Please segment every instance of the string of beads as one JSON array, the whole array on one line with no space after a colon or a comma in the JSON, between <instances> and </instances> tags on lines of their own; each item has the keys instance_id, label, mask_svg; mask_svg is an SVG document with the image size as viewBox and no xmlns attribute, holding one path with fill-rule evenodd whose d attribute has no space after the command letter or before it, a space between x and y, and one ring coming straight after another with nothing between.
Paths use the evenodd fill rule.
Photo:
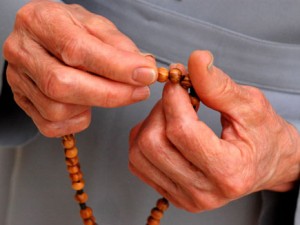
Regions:
<instances>
[{"instance_id":1,"label":"string of beads","mask_svg":"<svg viewBox=\"0 0 300 225\"><path fill-rule=\"evenodd\" d=\"M78 155L78 150L75 144L75 138L73 134L62 136L62 141L64 148L65 156L65 160L67 168L68 173L72 183L72 187L76 192L75 199L78 203L80 207L80 215L83 221L83 225L97 225L95 217L93 216L93 212L91 208L87 206L88 195L84 192L84 188L85 184L83 179L83 175L81 171ZM188 74L183 74L180 69L174 68L169 70L162 67L158 69L158 82L165 82L169 80L173 83L177 83L181 85L189 94L192 105L196 111L199 106L200 101L193 88ZM169 201L165 198L161 198L157 200L156 205L151 211L147 221L146 225L159 225L164 213L169 207Z\"/></svg>"}]
</instances>

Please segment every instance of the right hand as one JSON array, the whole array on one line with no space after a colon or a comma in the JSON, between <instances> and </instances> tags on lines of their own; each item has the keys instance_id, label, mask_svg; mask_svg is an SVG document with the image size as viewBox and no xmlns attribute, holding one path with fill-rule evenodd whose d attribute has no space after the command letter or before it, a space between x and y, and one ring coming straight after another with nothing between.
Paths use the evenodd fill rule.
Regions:
<instances>
[{"instance_id":1,"label":"right hand","mask_svg":"<svg viewBox=\"0 0 300 225\"><path fill-rule=\"evenodd\" d=\"M32 119L42 134L49 137L56 137L81 131L88 127L91 119L91 106L114 107L128 105L146 99L150 93L148 86L156 80L157 74L155 62L152 57L145 57L131 40L119 31L114 24L104 17L94 14L77 5L69 5L43 0L30 2L18 11L13 31L7 39L4 45L4 56L8 62L7 79L14 94L15 101Z\"/></svg>"}]
</instances>

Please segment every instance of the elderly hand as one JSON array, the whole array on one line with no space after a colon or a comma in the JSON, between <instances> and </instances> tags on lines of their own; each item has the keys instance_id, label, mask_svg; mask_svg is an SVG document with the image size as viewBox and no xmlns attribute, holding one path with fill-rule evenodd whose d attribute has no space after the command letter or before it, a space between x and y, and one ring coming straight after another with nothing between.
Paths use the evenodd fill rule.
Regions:
<instances>
[{"instance_id":1,"label":"elderly hand","mask_svg":"<svg viewBox=\"0 0 300 225\"><path fill-rule=\"evenodd\" d=\"M116 28L112 22L98 15L92 13L77 5L67 5L43 0L31 2L19 10L16 17L15 26L13 31L4 44L4 55L9 64L7 71L7 78L14 94L15 101L33 120L43 134L51 137L78 132L89 126L91 114L91 106L114 107L126 105L146 99L150 93L148 85L156 80L157 73L154 59L141 54L133 42Z\"/></svg>"},{"instance_id":2,"label":"elderly hand","mask_svg":"<svg viewBox=\"0 0 300 225\"><path fill-rule=\"evenodd\" d=\"M254 192L262 190L287 191L293 187L293 183L299 178L299 167L300 137L296 129L277 114L260 90L253 87L238 85L219 69L212 65L212 55L205 51L196 51L190 56L188 69L192 82L197 93L203 103L221 114L222 134L220 138L202 121L198 117L191 105L186 91L178 85L168 83L164 89L162 100L158 102L149 116L132 130L130 138L130 168L132 172L154 188L175 205L192 212L197 212L217 208L233 200Z\"/></svg>"}]
</instances>

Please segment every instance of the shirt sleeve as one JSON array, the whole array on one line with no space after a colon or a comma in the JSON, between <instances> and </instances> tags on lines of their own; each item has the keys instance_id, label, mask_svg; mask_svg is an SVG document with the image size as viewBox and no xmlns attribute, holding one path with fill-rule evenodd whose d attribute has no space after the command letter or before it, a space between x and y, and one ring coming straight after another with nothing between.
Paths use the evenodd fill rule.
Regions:
<instances>
[{"instance_id":1,"label":"shirt sleeve","mask_svg":"<svg viewBox=\"0 0 300 225\"><path fill-rule=\"evenodd\" d=\"M0 1L0 19L1 23L0 30L0 52L1 50L0 59L0 148L7 147L18 146L23 144L27 141L32 138L37 134L37 130L34 125L30 118L18 107L14 101L10 88L7 83L5 74L6 68L6 63L3 56L3 45L10 32L11 32L13 27L16 13L20 8L28 2L28 0L11 0L7 1Z\"/></svg>"}]
</instances>

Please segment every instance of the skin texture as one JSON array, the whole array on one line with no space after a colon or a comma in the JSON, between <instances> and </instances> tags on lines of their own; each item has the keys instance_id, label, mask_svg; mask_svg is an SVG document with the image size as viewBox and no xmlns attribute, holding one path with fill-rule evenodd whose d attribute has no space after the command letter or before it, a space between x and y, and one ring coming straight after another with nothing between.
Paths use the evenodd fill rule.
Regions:
<instances>
[{"instance_id":1,"label":"skin texture","mask_svg":"<svg viewBox=\"0 0 300 225\"><path fill-rule=\"evenodd\" d=\"M191 54L188 65L188 69L192 83L202 103L214 110L220 112L221 117L222 133L220 139L201 119L201 106L199 119L191 104L187 93L178 85L169 83L165 86L162 99L155 106L147 118L131 130L130 140L129 167L134 174L147 183L178 207L194 212L217 208L233 200L254 192L262 190L285 191L290 190L299 177L299 156L300 144L298 131L276 113L261 91L253 87L238 85L218 68L212 65L213 59L212 55L206 51L196 51ZM176 67L182 67L182 65L172 65Z\"/></svg>"},{"instance_id":2,"label":"skin texture","mask_svg":"<svg viewBox=\"0 0 300 225\"><path fill-rule=\"evenodd\" d=\"M188 65L188 71L194 87L203 104L220 113L223 130L220 139L201 119L201 113L199 118L191 105L188 95L180 86L169 83L165 86L162 99L158 102L147 118L132 129L130 137L130 147L129 158L131 171L177 206L192 212L214 209L242 196L262 190L286 191L292 188L299 175L299 160L300 140L298 131L276 113L261 91L253 87L237 85L225 74L212 64L213 60L212 55L206 51L197 51L191 54ZM132 41L118 30L109 20L89 12L77 5L68 5L42 0L30 2L17 13L14 30L4 44L4 55L9 64L7 71L7 78L17 103L33 120L43 135L54 137L84 130L89 126L92 106L115 107L131 104L146 99L150 94L148 86L157 79L155 61L151 55L141 53ZM183 69L183 65L171 65Z\"/></svg>"},{"instance_id":3,"label":"skin texture","mask_svg":"<svg viewBox=\"0 0 300 225\"><path fill-rule=\"evenodd\" d=\"M157 73L153 57L141 53L133 42L116 28L114 24L105 18L94 14L77 5L69 5L42 0L31 2L19 10L16 16L14 29L4 44L4 56L9 64L7 71L7 79L13 91L15 100L20 107L29 115L42 133L47 136L54 137L81 131L88 127L91 119L91 106L114 107L128 105L148 98L150 91L148 85L156 81Z\"/></svg>"}]
</instances>

